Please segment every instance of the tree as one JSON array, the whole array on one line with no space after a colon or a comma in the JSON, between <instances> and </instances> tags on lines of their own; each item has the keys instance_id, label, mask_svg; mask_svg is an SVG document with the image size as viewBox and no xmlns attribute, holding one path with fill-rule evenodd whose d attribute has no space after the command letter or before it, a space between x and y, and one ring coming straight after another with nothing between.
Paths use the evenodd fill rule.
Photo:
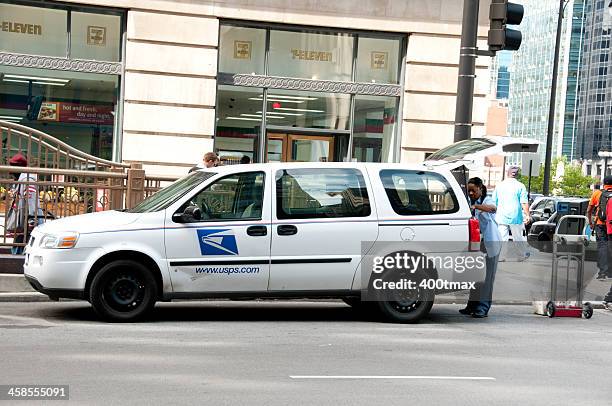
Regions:
<instances>
[{"instance_id":1,"label":"tree","mask_svg":"<svg viewBox=\"0 0 612 406\"><path fill-rule=\"evenodd\" d=\"M591 192L590 186L598 180L595 178L583 175L581 166L569 164L565 156L556 158L552 161L551 170L551 189L554 195L569 196L575 196L588 197ZM531 192L536 193L542 193L543 188L544 166L541 165L539 176L531 178ZM556 179L556 171L561 161L563 164L564 169L562 179ZM518 179L527 187L529 179L527 176L520 175Z\"/></svg>"},{"instance_id":2,"label":"tree","mask_svg":"<svg viewBox=\"0 0 612 406\"><path fill-rule=\"evenodd\" d=\"M597 181L595 178L583 175L581 166L576 165L566 165L562 181L558 182L557 183L556 187L560 189L563 196L571 196L588 197L591 193L590 186Z\"/></svg>"}]
</instances>

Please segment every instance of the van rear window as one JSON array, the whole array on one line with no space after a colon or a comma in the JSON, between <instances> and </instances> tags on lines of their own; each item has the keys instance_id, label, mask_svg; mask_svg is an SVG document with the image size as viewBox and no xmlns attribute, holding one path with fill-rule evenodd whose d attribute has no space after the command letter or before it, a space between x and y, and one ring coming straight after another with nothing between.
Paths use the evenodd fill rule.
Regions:
<instances>
[{"instance_id":1,"label":"van rear window","mask_svg":"<svg viewBox=\"0 0 612 406\"><path fill-rule=\"evenodd\" d=\"M381 170L380 177L393 210L400 215L417 215L448 214L458 212L459 206L456 195L448 182L442 175L432 172L404 170Z\"/></svg>"}]
</instances>

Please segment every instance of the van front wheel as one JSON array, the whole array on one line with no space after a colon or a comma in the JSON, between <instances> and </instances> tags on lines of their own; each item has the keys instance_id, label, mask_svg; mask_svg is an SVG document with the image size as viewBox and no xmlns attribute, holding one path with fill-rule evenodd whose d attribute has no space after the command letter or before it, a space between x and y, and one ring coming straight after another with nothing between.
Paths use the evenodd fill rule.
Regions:
<instances>
[{"instance_id":1,"label":"van front wheel","mask_svg":"<svg viewBox=\"0 0 612 406\"><path fill-rule=\"evenodd\" d=\"M91 284L90 293L90 301L97 314L107 321L124 322L135 321L145 316L154 306L157 295L157 290L154 278L150 271L141 264L130 260L118 260L105 265L95 276Z\"/></svg>"}]
</instances>

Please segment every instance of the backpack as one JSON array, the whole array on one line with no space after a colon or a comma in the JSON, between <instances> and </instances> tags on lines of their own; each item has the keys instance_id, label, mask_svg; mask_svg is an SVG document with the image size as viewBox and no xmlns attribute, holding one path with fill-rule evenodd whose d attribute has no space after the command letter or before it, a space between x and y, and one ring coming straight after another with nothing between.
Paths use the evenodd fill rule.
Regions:
<instances>
[{"instance_id":1,"label":"backpack","mask_svg":"<svg viewBox=\"0 0 612 406\"><path fill-rule=\"evenodd\" d=\"M607 218L608 218L607 213L608 201L612 195L612 191L604 190L603 190L600 197L597 212L597 216L599 220L605 223Z\"/></svg>"}]
</instances>

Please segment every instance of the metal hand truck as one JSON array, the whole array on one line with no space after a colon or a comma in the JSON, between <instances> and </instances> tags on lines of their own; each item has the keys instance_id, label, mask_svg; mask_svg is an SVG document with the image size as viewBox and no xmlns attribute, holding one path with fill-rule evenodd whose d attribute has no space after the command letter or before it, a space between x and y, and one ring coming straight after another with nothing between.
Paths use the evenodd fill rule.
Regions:
<instances>
[{"instance_id":1,"label":"metal hand truck","mask_svg":"<svg viewBox=\"0 0 612 406\"><path fill-rule=\"evenodd\" d=\"M558 222L553 239L552 270L551 277L551 297L546 306L546 315L550 317L573 317L589 319L593 316L593 306L588 302L583 303L583 282L586 251L590 239L586 232L589 218L579 215L565 215ZM565 301L558 301L558 276L560 269L565 271ZM575 264L576 274L576 291L575 300L570 300L570 274L573 264Z\"/></svg>"}]
</instances>

